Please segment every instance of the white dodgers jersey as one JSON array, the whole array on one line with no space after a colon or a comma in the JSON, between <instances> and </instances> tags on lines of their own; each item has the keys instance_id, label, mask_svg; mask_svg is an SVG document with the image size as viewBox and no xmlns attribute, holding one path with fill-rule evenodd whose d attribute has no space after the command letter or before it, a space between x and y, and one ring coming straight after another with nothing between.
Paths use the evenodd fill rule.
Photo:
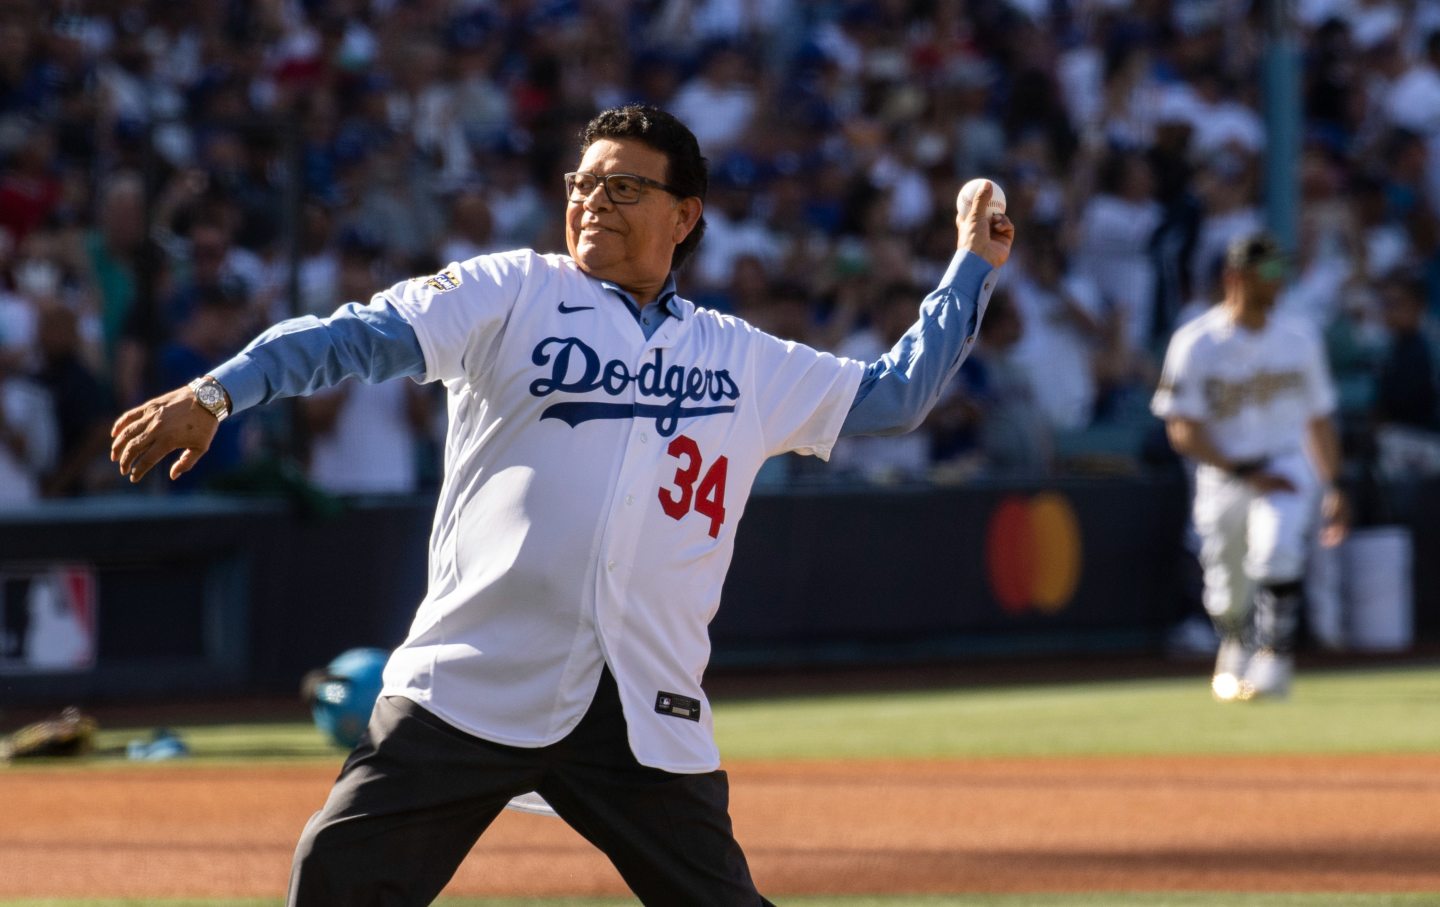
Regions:
<instances>
[{"instance_id":1,"label":"white dodgers jersey","mask_svg":"<svg viewBox=\"0 0 1440 907\"><path fill-rule=\"evenodd\" d=\"M647 341L629 305L565 256L521 251L471 258L432 277L399 284L385 296L417 333L425 358L425 379L444 382L450 419L442 487L430 543L429 587L407 638L386 666L385 693L410 697L463 731L503 744L532 747L560 741L584 716L606 662L616 677L635 755L644 764L676 772L704 772L719 767L710 710L700 685L710 652L707 626L717 608L737 529L754 477L766 458L790 450L827 457L862 379L864 365L774 338L739 320L675 299L668 317Z\"/></svg>"},{"instance_id":2,"label":"white dodgers jersey","mask_svg":"<svg viewBox=\"0 0 1440 907\"><path fill-rule=\"evenodd\" d=\"M1152 399L1152 412L1162 419L1177 417L1203 422L1213 443L1228 460L1239 461L1260 460L1300 452L1309 420L1332 413L1337 402L1321 342L1309 323L1271 313L1263 330L1250 331L1237 325L1224 307L1218 305L1176 331L1168 351L1158 389Z\"/></svg>"}]
</instances>

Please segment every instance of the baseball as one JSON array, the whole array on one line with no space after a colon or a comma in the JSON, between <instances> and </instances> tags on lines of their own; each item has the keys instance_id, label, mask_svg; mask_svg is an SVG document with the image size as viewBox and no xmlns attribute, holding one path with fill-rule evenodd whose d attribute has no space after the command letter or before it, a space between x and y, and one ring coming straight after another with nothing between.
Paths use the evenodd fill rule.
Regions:
<instances>
[{"instance_id":1,"label":"baseball","mask_svg":"<svg viewBox=\"0 0 1440 907\"><path fill-rule=\"evenodd\" d=\"M989 182L993 187L993 193L988 210L988 214L1004 213L1006 209L1006 198L1004 192L997 182L980 178L969 180L961 189L956 200L957 210L962 215L969 211L972 201L982 188L985 183Z\"/></svg>"}]
</instances>

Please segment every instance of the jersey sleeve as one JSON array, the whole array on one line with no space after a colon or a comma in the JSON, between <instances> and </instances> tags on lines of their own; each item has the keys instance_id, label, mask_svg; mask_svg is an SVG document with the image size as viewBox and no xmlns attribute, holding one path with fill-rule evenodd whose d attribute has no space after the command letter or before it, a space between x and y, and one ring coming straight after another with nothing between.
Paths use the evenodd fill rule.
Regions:
<instances>
[{"instance_id":1,"label":"jersey sleeve","mask_svg":"<svg viewBox=\"0 0 1440 907\"><path fill-rule=\"evenodd\" d=\"M422 380L450 383L473 381L484 373L492 361L504 327L534 260L534 252L523 250L475 257L461 263L453 263L434 275L402 281L382 294L415 331L426 361Z\"/></svg>"},{"instance_id":2,"label":"jersey sleeve","mask_svg":"<svg viewBox=\"0 0 1440 907\"><path fill-rule=\"evenodd\" d=\"M1204 377L1201 372L1194 335L1181 332L1174 337L1167 352L1158 385L1151 401L1151 413L1162 419L1179 418L1195 420L1204 420L1209 413L1204 396Z\"/></svg>"},{"instance_id":3,"label":"jersey sleeve","mask_svg":"<svg viewBox=\"0 0 1440 907\"><path fill-rule=\"evenodd\" d=\"M419 375L423 368L423 353L412 329L380 294L367 306L349 302L327 318L302 316L277 323L256 337L241 352L209 372L229 393L233 413L278 399L309 394L353 377L369 383Z\"/></svg>"},{"instance_id":4,"label":"jersey sleeve","mask_svg":"<svg viewBox=\"0 0 1440 907\"><path fill-rule=\"evenodd\" d=\"M834 356L793 341L786 341L755 331L757 350L753 359L762 439L766 456L794 452L828 459L866 368L860 361Z\"/></svg>"}]
</instances>

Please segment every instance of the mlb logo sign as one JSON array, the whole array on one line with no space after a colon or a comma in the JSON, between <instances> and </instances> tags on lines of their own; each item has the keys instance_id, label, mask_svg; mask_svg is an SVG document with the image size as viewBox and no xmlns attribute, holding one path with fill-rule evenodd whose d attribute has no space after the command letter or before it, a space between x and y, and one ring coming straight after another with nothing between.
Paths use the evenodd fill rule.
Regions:
<instances>
[{"instance_id":1,"label":"mlb logo sign","mask_svg":"<svg viewBox=\"0 0 1440 907\"><path fill-rule=\"evenodd\" d=\"M0 565L0 674L63 672L85 671L95 667L97 628L96 583L93 568L84 565L51 564L47 565Z\"/></svg>"}]
</instances>

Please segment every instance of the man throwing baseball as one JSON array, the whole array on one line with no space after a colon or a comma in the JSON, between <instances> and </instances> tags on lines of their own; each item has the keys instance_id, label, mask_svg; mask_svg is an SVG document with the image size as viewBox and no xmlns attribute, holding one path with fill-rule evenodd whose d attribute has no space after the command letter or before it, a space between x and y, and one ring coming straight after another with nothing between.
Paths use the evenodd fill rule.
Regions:
<instances>
[{"instance_id":1,"label":"man throwing baseball","mask_svg":"<svg viewBox=\"0 0 1440 907\"><path fill-rule=\"evenodd\" d=\"M1291 680L1305 560L1314 529L1317 496L1324 524L1321 541L1332 546L1344 537L1347 507L1337 484L1341 451L1331 417L1336 402L1321 342L1308 324L1272 312L1287 266L1275 241L1264 233L1239 237L1227 250L1223 301L1204 315L1176 330L1151 409L1164 421L1174 449L1196 463L1193 518L1202 542L1205 605L1221 637L1211 689L1222 702L1285 696Z\"/></svg>"},{"instance_id":2,"label":"man throwing baseball","mask_svg":"<svg viewBox=\"0 0 1440 907\"><path fill-rule=\"evenodd\" d=\"M1004 214L987 214L989 188L957 216L958 250L940 286L921 303L919 320L885 357L867 366L769 336L737 319L696 307L678 294L674 275L703 235L707 166L690 129L658 108L631 106L602 112L584 128L578 169L565 175L567 255L519 251L475 257L343 307L330 318L282 321L211 373L119 417L111 456L134 482L176 450L171 478L191 469L228 413L358 376L370 382L401 376L444 384L450 417L442 484L430 543L428 588L406 639L391 656L369 728L298 844L289 897L290 905L429 905L510 798L533 791L607 856L644 904L763 905L733 832L702 679L709 657L708 623L715 611L751 483L765 458L791 450L826 457L838 435L909 431L922 419L968 353L1015 230Z\"/></svg>"}]
</instances>

